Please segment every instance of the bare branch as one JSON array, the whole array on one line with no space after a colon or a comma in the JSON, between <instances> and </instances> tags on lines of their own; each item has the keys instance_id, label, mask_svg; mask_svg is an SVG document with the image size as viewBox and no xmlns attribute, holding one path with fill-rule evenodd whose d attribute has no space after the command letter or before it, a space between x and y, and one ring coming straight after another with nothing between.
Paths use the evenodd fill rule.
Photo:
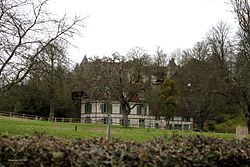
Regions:
<instances>
[{"instance_id":1,"label":"bare branch","mask_svg":"<svg viewBox=\"0 0 250 167\"><path fill-rule=\"evenodd\" d=\"M55 17L56 18L51 19L52 15L46 10L46 6L49 0L15 0L11 1L5 0L1 0L0 3L0 69L0 90L5 90L13 85L17 84L23 80L29 73L33 66L36 61L34 61L42 51L46 49L53 41L57 40L61 40L69 43L68 39L73 37L75 34L79 33L78 29L83 27L82 23L83 19L77 16L73 20L66 17L66 15L59 19ZM11 67L16 66L15 70Z\"/></svg>"}]
</instances>

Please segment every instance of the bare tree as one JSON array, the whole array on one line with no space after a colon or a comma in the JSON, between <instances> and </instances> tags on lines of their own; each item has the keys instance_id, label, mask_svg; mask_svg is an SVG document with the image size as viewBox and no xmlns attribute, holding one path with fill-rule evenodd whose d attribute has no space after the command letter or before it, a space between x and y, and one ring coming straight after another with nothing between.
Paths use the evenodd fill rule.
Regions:
<instances>
[{"instance_id":1,"label":"bare tree","mask_svg":"<svg viewBox=\"0 0 250 167\"><path fill-rule=\"evenodd\" d=\"M209 46L207 41L203 41L195 43L194 47L193 47L192 51L194 58L198 59L196 60L200 60L202 61L206 60L209 55Z\"/></svg>"},{"instance_id":2,"label":"bare tree","mask_svg":"<svg viewBox=\"0 0 250 167\"><path fill-rule=\"evenodd\" d=\"M115 88L115 97L121 102L121 106L123 117L123 126L128 127L129 122L128 121L128 115L131 113L132 109L139 105L143 105L143 104L145 100L145 88L147 80L149 80L150 72L146 70L149 69L150 60L149 55L146 54L145 50L144 50L140 48L133 48L129 53L130 60L126 61L124 57L121 57L120 61L117 64L117 80ZM133 105L131 105L131 101L135 101Z\"/></svg>"},{"instance_id":3,"label":"bare tree","mask_svg":"<svg viewBox=\"0 0 250 167\"><path fill-rule=\"evenodd\" d=\"M211 60L215 65L218 69L218 71L222 78L223 77L225 78L229 76L228 62L233 53L234 50L233 43L230 37L231 33L231 30L229 25L224 22L220 21L217 25L212 27L212 28L207 34L207 41L210 53L209 52L210 55L209 56Z\"/></svg>"},{"instance_id":4,"label":"bare tree","mask_svg":"<svg viewBox=\"0 0 250 167\"><path fill-rule=\"evenodd\" d=\"M241 109L245 115L247 122L249 133L250 131L250 79L249 81L250 74L249 70L250 66L250 5L248 0L231 0L232 7L235 14L240 28L238 33L239 41L237 50L238 52L236 56L236 60L235 71L233 79L233 82L231 86L232 90L231 93L235 101L241 108Z\"/></svg>"},{"instance_id":5,"label":"bare tree","mask_svg":"<svg viewBox=\"0 0 250 167\"><path fill-rule=\"evenodd\" d=\"M58 18L47 11L46 6L49 0L0 0L0 91L5 91L9 89L14 85L20 83L29 73L38 55L54 41L59 39L65 41L69 38L73 37L74 34L78 33L77 28L82 27L82 21L84 20L77 16L73 19L69 19L65 14L62 18Z\"/></svg>"},{"instance_id":6,"label":"bare tree","mask_svg":"<svg viewBox=\"0 0 250 167\"><path fill-rule=\"evenodd\" d=\"M246 61L250 61L250 7L249 0L231 0L231 3L233 8L233 12L235 13L240 29L238 33L240 40L239 44L240 48L239 48L240 50L243 54Z\"/></svg>"},{"instance_id":7,"label":"bare tree","mask_svg":"<svg viewBox=\"0 0 250 167\"><path fill-rule=\"evenodd\" d=\"M49 114L50 119L53 120L54 118L55 109L56 105L56 90L59 85L58 86L58 81L62 78L61 73L59 73L61 69L68 69L68 66L69 62L66 56L66 51L64 45L63 47L63 42L55 41L54 41L48 45L37 57L37 61L33 67L32 72L44 79L46 84L48 88L48 95L50 111Z\"/></svg>"},{"instance_id":8,"label":"bare tree","mask_svg":"<svg viewBox=\"0 0 250 167\"><path fill-rule=\"evenodd\" d=\"M101 98L109 103L112 100L116 100L120 102L123 116L123 125L128 128L128 116L131 112L132 109L139 105L142 105L143 101L141 94L143 94L145 87L145 69L148 62L147 55L143 54L137 54L141 51L134 51L130 53L130 57L128 61L124 56L119 55L119 53L114 53L111 58L105 57L101 59L96 58L88 63L81 65L88 69L82 71L89 74L85 74L86 79L82 78L83 82L82 89L89 92L90 96L96 98ZM133 106L131 103L133 100Z\"/></svg>"}]
</instances>

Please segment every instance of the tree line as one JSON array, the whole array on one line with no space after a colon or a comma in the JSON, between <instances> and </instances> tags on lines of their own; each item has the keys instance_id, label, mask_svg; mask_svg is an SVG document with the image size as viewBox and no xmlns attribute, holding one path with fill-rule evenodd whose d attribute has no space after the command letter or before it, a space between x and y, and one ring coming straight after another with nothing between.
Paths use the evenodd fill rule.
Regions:
<instances>
[{"instance_id":1,"label":"tree line","mask_svg":"<svg viewBox=\"0 0 250 167\"><path fill-rule=\"evenodd\" d=\"M108 57L84 57L80 64L72 65L68 57L67 50L70 38L78 34L83 25L83 18L77 16L71 20L66 16L55 18L46 10L47 0L41 1L32 0L16 1L1 0L0 17L0 61L0 101L0 109L10 111L53 117L80 117L80 102L72 100L71 93L75 91L83 91L89 96L96 99L101 98L108 101L115 100L120 100L125 127L128 123L128 116L132 109L138 105L150 104L150 114L164 116L168 119L175 114L178 107L191 112L199 129L203 129L206 123L215 119L222 113L243 113L250 129L250 49L250 10L248 0L231 0L230 4L238 22L238 32L232 32L229 25L222 21L210 29L202 41L198 42L190 49L178 50L170 55L166 54L161 48L157 48L155 54L150 55L142 48L137 47L132 49L125 55L121 55L117 52ZM139 101L133 106L128 105L131 100ZM26 13L24 9L32 11Z\"/></svg>"}]
</instances>

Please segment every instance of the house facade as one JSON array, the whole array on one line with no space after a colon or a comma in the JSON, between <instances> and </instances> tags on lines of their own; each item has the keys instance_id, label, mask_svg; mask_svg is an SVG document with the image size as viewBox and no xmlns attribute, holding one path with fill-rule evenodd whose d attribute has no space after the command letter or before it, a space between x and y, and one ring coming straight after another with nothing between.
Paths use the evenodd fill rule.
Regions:
<instances>
[{"instance_id":1,"label":"house facade","mask_svg":"<svg viewBox=\"0 0 250 167\"><path fill-rule=\"evenodd\" d=\"M146 104L138 104L135 102L130 102L130 106L133 107L130 114L128 115L129 127L135 127L158 128L165 128L168 124L171 129L178 130L191 130L193 127L193 117L188 115L176 116L171 118L170 120L166 121L164 117L160 116L153 116L149 114L149 104L145 103ZM121 105L119 101L112 101L108 104L105 100L99 100L81 99L81 123L93 123L108 124L108 113L110 113L111 120L111 124L116 125L123 125L123 117L122 112Z\"/></svg>"}]
</instances>

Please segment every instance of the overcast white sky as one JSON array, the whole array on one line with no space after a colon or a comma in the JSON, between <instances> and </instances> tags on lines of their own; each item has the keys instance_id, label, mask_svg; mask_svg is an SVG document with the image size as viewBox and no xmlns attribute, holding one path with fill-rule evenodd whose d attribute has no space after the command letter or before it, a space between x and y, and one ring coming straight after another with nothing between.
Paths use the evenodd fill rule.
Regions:
<instances>
[{"instance_id":1,"label":"overcast white sky","mask_svg":"<svg viewBox=\"0 0 250 167\"><path fill-rule=\"evenodd\" d=\"M210 28L222 20L232 25L236 25L228 0L50 0L50 6L52 11L60 15L64 13L79 14L83 17L89 16L86 20L86 27L82 32L82 36L75 39L74 43L78 48L71 48L69 52L71 56L70 57L76 62L80 62L85 54L89 57L94 56L108 56L117 51L122 54L126 54L132 47L142 47L148 51L148 53L155 53L157 46L163 48L165 52L170 53L179 48L183 49L192 47L194 43L202 40Z\"/></svg>"}]
</instances>

